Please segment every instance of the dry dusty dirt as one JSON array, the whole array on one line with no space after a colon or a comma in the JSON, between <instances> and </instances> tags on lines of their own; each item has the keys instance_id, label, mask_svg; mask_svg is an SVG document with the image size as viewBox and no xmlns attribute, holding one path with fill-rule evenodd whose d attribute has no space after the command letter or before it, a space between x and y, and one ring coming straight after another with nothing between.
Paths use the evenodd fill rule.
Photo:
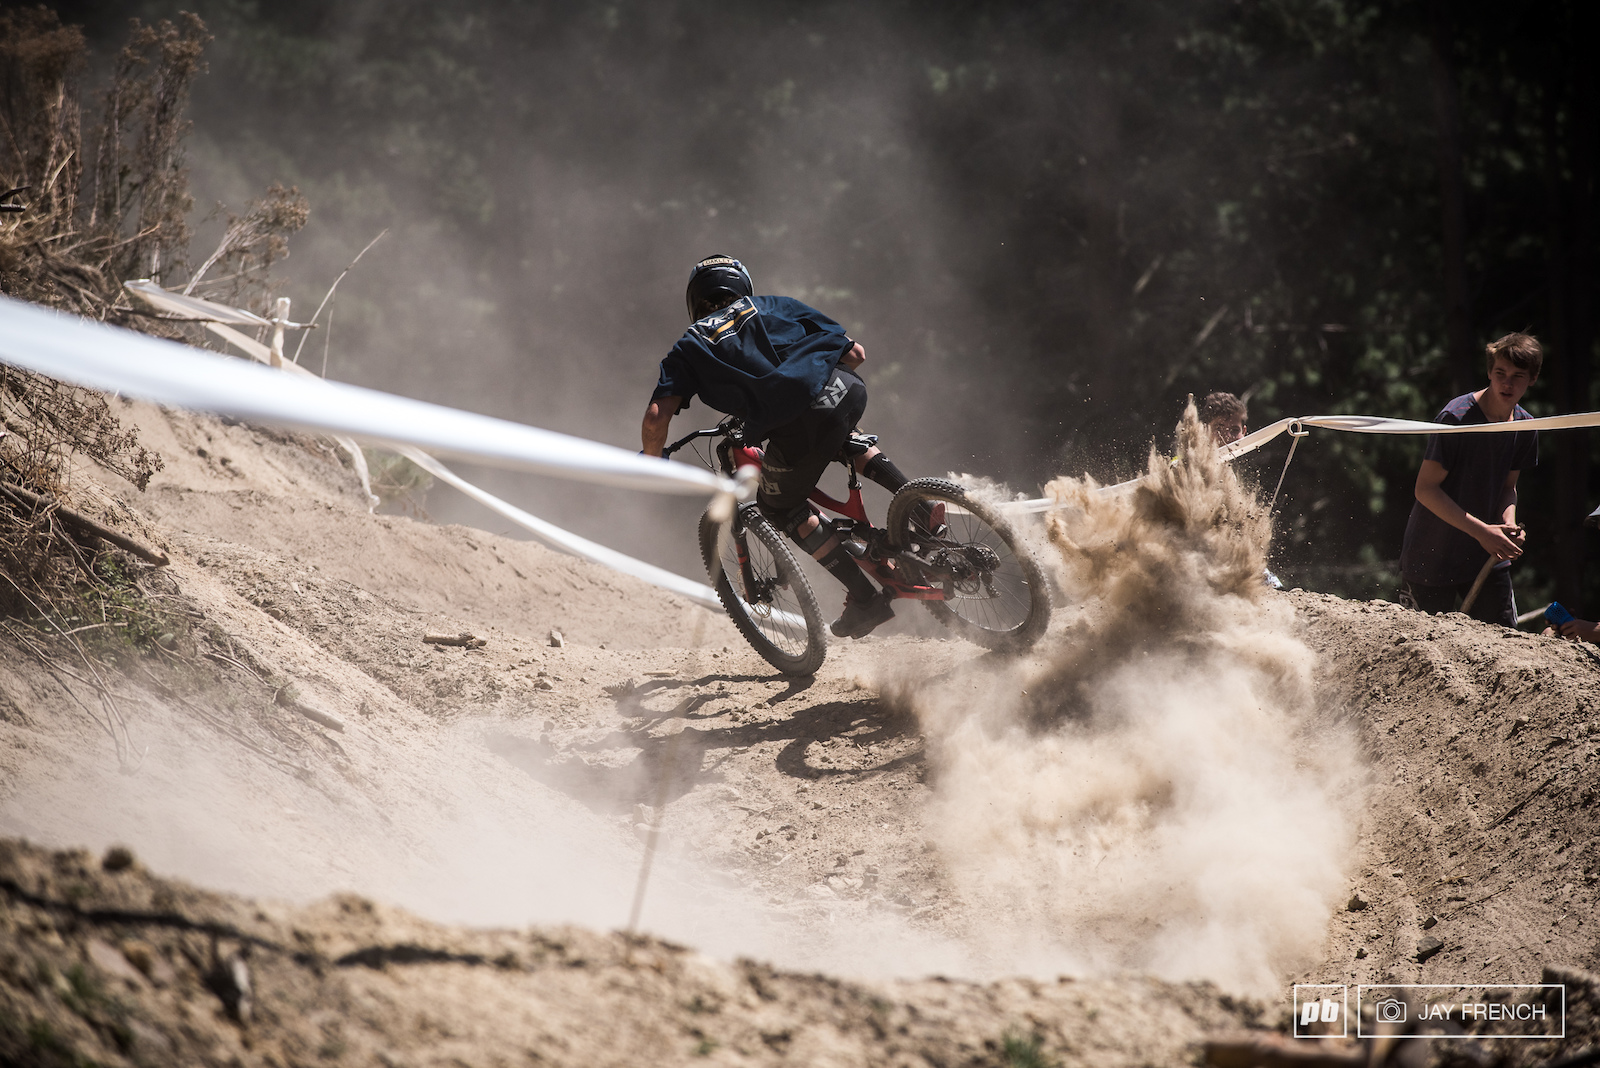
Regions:
<instances>
[{"instance_id":1,"label":"dry dusty dirt","mask_svg":"<svg viewBox=\"0 0 1600 1068\"><path fill-rule=\"evenodd\" d=\"M1092 504L1035 541L1058 567L1062 608L1035 656L1005 661L959 641L907 632L835 647L815 680L777 678L718 615L528 542L365 511L353 478L324 442L135 405L125 413L168 464L144 495L96 469L76 473L73 503L169 553L173 563L140 581L188 623L109 684L109 705L57 638L0 639L0 1063L17 1064L1171 1064L1192 1062L1205 1039L1287 1026L1291 982L1537 983L1546 971L1572 977L1565 1042L1412 1042L1408 1060L1538 1064L1595 1041L1593 994L1583 973L1600 969L1600 774L1595 649L1388 605L1258 589L1258 559L1230 549L1227 489L1206 469L1125 506ZM427 632L473 632L482 649L423 645Z\"/></svg>"}]
</instances>

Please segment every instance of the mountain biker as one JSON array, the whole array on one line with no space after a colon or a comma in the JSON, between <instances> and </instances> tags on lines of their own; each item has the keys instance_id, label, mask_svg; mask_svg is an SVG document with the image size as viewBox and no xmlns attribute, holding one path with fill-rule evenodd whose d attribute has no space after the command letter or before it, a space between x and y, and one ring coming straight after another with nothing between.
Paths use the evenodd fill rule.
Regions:
<instances>
[{"instance_id":1,"label":"mountain biker","mask_svg":"<svg viewBox=\"0 0 1600 1068\"><path fill-rule=\"evenodd\" d=\"M829 463L848 454L856 470L893 492L909 481L869 438L853 433L867 403L867 389L857 371L865 359L864 349L834 320L792 297L755 295L750 273L736 258L715 254L694 265L685 291L691 325L660 364L659 378L641 425L641 441L646 455L661 456L672 417L698 395L711 407L743 420L746 441L766 443L757 502L766 518L826 568L848 590L844 611L829 627L837 637L861 638L894 616L891 594L879 591L807 499Z\"/></svg>"}]
</instances>

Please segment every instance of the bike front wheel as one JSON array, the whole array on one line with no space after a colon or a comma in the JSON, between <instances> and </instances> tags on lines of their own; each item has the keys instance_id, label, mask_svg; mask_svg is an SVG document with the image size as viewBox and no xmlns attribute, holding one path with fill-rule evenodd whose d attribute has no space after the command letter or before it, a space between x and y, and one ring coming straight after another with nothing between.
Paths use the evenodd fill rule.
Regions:
<instances>
[{"instance_id":1,"label":"bike front wheel","mask_svg":"<svg viewBox=\"0 0 1600 1068\"><path fill-rule=\"evenodd\" d=\"M924 478L911 481L897 492L890 505L887 522L890 546L922 566L928 583L944 586L945 600L923 602L931 614L969 640L990 649L1017 652L1031 648L1047 630L1051 611L1048 589L1040 566L998 511L968 495L961 487L944 479ZM927 529L942 511L944 529Z\"/></svg>"},{"instance_id":2,"label":"bike front wheel","mask_svg":"<svg viewBox=\"0 0 1600 1068\"><path fill-rule=\"evenodd\" d=\"M826 633L821 611L806 575L802 572L782 535L754 507L741 509L726 531L706 514L699 523L702 555L720 601L743 636L768 663L785 675L810 676L820 668L826 653Z\"/></svg>"}]
</instances>

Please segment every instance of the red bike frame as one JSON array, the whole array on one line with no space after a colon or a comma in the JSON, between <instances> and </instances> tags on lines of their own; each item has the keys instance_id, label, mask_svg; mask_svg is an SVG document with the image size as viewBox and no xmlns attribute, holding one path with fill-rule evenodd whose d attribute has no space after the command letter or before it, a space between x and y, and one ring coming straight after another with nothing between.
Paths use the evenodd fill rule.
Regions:
<instances>
[{"instance_id":1,"label":"red bike frame","mask_svg":"<svg viewBox=\"0 0 1600 1068\"><path fill-rule=\"evenodd\" d=\"M937 601L947 600L944 588L911 582L902 576L892 559L874 560L868 555L855 557L858 565L897 598ZM861 524L872 525L867 515L859 481L852 466L847 500L839 501L815 486L808 495L809 500L820 507ZM731 451L735 469L746 466L763 467L764 452L755 446L743 445L734 447ZM741 553L741 566L746 563Z\"/></svg>"}]
</instances>

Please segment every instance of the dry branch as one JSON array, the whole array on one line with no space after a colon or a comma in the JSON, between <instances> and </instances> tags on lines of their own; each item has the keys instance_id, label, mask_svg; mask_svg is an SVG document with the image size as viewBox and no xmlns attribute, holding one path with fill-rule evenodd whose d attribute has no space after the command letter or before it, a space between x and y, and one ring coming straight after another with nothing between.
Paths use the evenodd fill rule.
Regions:
<instances>
[{"instance_id":1,"label":"dry branch","mask_svg":"<svg viewBox=\"0 0 1600 1068\"><path fill-rule=\"evenodd\" d=\"M1518 813L1530 802L1544 790L1553 783L1558 776L1559 772L1550 776L1526 795L1516 804L1509 809L1485 828L1486 831L1496 828Z\"/></svg>"},{"instance_id":2,"label":"dry branch","mask_svg":"<svg viewBox=\"0 0 1600 1068\"><path fill-rule=\"evenodd\" d=\"M422 642L429 644L469 648L480 648L486 645L486 641L469 632L462 632L454 635L450 634L431 633L423 635Z\"/></svg>"},{"instance_id":3,"label":"dry branch","mask_svg":"<svg viewBox=\"0 0 1600 1068\"><path fill-rule=\"evenodd\" d=\"M0 492L31 510L30 515L50 510L67 526L81 536L91 536L105 541L155 566L166 566L171 562L167 556L149 549L127 537L69 509L52 499L7 482L0 482Z\"/></svg>"},{"instance_id":4,"label":"dry branch","mask_svg":"<svg viewBox=\"0 0 1600 1068\"><path fill-rule=\"evenodd\" d=\"M279 706L298 713L308 719L332 730L343 733L345 729L343 722L331 715L315 707L302 702L293 688L288 686L278 689L274 699Z\"/></svg>"}]
</instances>

